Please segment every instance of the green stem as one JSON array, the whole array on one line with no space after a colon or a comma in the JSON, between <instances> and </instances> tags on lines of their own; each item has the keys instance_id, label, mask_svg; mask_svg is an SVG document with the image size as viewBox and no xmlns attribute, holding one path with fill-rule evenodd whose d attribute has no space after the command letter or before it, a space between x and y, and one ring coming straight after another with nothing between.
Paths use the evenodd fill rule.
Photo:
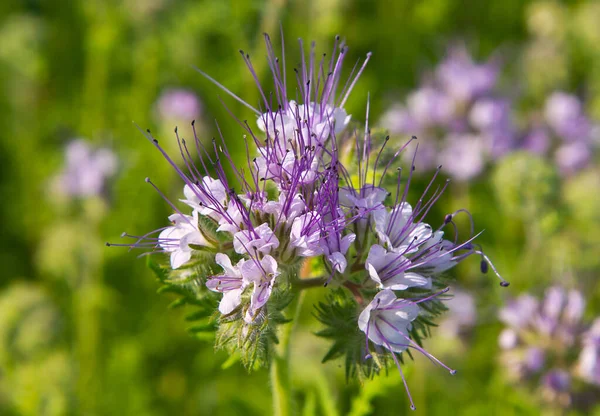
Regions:
<instances>
[{"instance_id":1,"label":"green stem","mask_svg":"<svg viewBox=\"0 0 600 416\"><path fill-rule=\"evenodd\" d=\"M322 287L327 281L327 277L317 277L319 278L299 279L295 280L292 284L294 289L300 291L304 289L315 287Z\"/></svg>"},{"instance_id":2,"label":"green stem","mask_svg":"<svg viewBox=\"0 0 600 416\"><path fill-rule=\"evenodd\" d=\"M292 397L292 390L290 372L290 340L300 312L304 296L304 291L299 291L289 307L287 312L292 311L293 316L289 316L292 320L290 323L282 326L279 338L279 343L275 348L273 359L271 363L270 374L272 390L274 414L276 416L289 416L293 414Z\"/></svg>"}]
</instances>

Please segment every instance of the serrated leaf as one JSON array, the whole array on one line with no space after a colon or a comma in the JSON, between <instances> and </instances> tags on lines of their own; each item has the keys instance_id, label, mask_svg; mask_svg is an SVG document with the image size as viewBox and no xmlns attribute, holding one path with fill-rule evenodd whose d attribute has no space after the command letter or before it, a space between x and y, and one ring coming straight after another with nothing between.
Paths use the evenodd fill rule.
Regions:
<instances>
[{"instance_id":1,"label":"serrated leaf","mask_svg":"<svg viewBox=\"0 0 600 416\"><path fill-rule=\"evenodd\" d=\"M235 352L231 354L230 355L226 361L221 365L221 369L225 370L229 368L235 364L241 361L241 356L239 352Z\"/></svg>"},{"instance_id":2,"label":"serrated leaf","mask_svg":"<svg viewBox=\"0 0 600 416\"><path fill-rule=\"evenodd\" d=\"M186 304L187 302L188 301L184 298L179 298L169 304L168 307L170 309L175 309L180 307Z\"/></svg>"},{"instance_id":3,"label":"serrated leaf","mask_svg":"<svg viewBox=\"0 0 600 416\"><path fill-rule=\"evenodd\" d=\"M154 272L158 279L162 281L167 279L169 274L169 269L162 266L154 258L154 256L150 255L146 256L146 261L147 267L148 267Z\"/></svg>"},{"instance_id":4,"label":"serrated leaf","mask_svg":"<svg viewBox=\"0 0 600 416\"><path fill-rule=\"evenodd\" d=\"M184 319L187 321L194 321L202 319L210 316L215 312L207 309L202 309L193 312L186 315Z\"/></svg>"},{"instance_id":5,"label":"serrated leaf","mask_svg":"<svg viewBox=\"0 0 600 416\"><path fill-rule=\"evenodd\" d=\"M189 333L208 332L213 332L216 330L217 326L215 322L209 322L205 323L201 323L191 326L186 329Z\"/></svg>"}]
</instances>

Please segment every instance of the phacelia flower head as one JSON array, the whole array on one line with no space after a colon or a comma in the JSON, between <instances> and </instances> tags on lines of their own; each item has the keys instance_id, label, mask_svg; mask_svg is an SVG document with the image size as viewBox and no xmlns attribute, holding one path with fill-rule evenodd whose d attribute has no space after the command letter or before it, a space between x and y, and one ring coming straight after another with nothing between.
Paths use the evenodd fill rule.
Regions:
<instances>
[{"instance_id":1,"label":"phacelia flower head","mask_svg":"<svg viewBox=\"0 0 600 416\"><path fill-rule=\"evenodd\" d=\"M200 328L217 329L216 344L240 355L245 364L252 368L257 361L266 364L280 324L287 322L282 314L291 300L305 287L326 286L344 299L340 307L337 298L318 310L317 318L327 326L327 336L334 338L334 351L328 359L346 352L350 367L377 371L391 359L400 367L398 355L412 348L454 373L419 346L432 320L444 310L446 280L441 275L471 255L481 256L482 271L497 270L475 242L474 224L467 237L457 231L454 216L464 215L473 220L464 208L443 217L436 229L424 220L449 183L436 184L440 168L415 204L408 203L408 190L413 176L415 155L407 175L395 166L412 141L392 149L388 139L376 144L368 123L369 101L364 129L350 129L345 105L370 56L356 66L349 79L344 79L341 69L349 49L337 37L331 54L318 59L314 43L307 56L303 52L300 65L295 71L294 100L288 90L284 48L278 57L269 37L265 35L268 66L271 72L273 91L267 91L261 84L248 54L240 52L258 89L261 103L254 107L202 71L204 76L255 114L256 124L236 119L244 133L247 156L243 164L230 155L225 138L220 135L209 146L199 138L194 127L193 147L175 131L182 162L174 161L149 131L143 133L164 156L183 180L182 208L165 198L175 212L170 218L172 225L140 237L128 247L153 247L152 253L169 254L170 264L157 267L168 289L176 285L178 293L191 293L190 303L201 306L200 316L218 306L219 314ZM306 272L319 275L308 280ZM394 192L388 191L390 177ZM342 313L340 321L331 320ZM146 180L158 191L151 179Z\"/></svg>"}]
</instances>

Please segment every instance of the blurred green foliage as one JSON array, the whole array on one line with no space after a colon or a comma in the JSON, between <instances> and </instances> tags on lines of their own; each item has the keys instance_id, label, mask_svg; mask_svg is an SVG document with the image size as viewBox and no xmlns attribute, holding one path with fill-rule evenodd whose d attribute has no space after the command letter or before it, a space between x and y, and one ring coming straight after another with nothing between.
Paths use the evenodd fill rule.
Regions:
<instances>
[{"instance_id":1,"label":"blurred green foliage","mask_svg":"<svg viewBox=\"0 0 600 416\"><path fill-rule=\"evenodd\" d=\"M188 87L200 96L206 110L197 124L205 140L217 135L215 119L237 158L243 160L242 132L221 102L242 119L253 117L246 108L223 94L193 70L194 65L211 74L249 102L258 102L256 87L236 51L241 48L250 54L261 79L268 80L262 32L269 32L277 40L280 21L285 34L288 65L293 66L298 49L294 39L317 40L317 51L328 51L334 35L340 33L350 46L350 55L358 61L370 50L374 56L346 108L358 120L364 116L367 91L371 93L371 118L376 119L390 101L416 85L423 71L439 60L449 42L464 39L474 55L482 58L501 50L507 64L506 87L527 90L525 104L543 102L544 94L557 87L586 92L593 114L600 116L600 6L594 1L536 2L516 0L287 1L105 0L5 0L0 3L0 211L2 230L0 249L0 415L162 415L175 414L262 415L270 413L271 401L267 370L248 374L240 364L229 365L225 351L214 352L212 341L189 336L184 319L186 308L166 309L175 298L156 294L159 285L147 265L125 249L103 247L103 241L116 241L123 230L140 234L164 226L170 208L143 180L149 174L173 201L179 197L182 187L171 168L131 123L150 129L174 151L172 128L157 118L155 100L166 87ZM512 285L508 291L480 275L476 263L462 264L457 273L458 281L478 295L479 324L468 344L436 345L435 338L424 342L431 352L440 351L459 372L453 378L420 356L405 368L420 414L540 414L539 402L530 394L506 383L496 356L499 327L494 314L508 296L526 290L540 293L553 279L587 292L589 317L600 313L598 284L600 241L600 170L597 165L577 177L562 181L547 163L516 155L470 186L453 187L439 202L434 217L464 206L471 209L479 229L486 229L481 242ZM319 363L328 346L309 332L319 331L310 306L326 295L324 290L311 290L302 314L301 329L293 339L293 380L298 414L396 415L409 407L397 373L358 383L346 383L342 363ZM78 136L111 148L118 154L120 171L104 197L72 202L52 192L52 179L62 167L64 144ZM179 129L188 138L191 130L187 124Z\"/></svg>"}]
</instances>

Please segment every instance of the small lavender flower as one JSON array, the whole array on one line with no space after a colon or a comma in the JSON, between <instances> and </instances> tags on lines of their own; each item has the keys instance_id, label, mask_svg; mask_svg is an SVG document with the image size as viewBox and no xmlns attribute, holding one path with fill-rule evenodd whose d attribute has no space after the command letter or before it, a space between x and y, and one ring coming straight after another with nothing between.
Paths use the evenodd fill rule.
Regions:
<instances>
[{"instance_id":1,"label":"small lavender flower","mask_svg":"<svg viewBox=\"0 0 600 416\"><path fill-rule=\"evenodd\" d=\"M250 282L243 278L241 269L246 260L242 258L234 267L230 258L225 254L221 253L217 253L215 257L215 262L224 269L223 274L210 277L206 282L206 286L213 291L223 293L219 306L219 311L224 315L230 314L234 310L242 303L242 295L245 288Z\"/></svg>"},{"instance_id":2,"label":"small lavender flower","mask_svg":"<svg viewBox=\"0 0 600 416\"><path fill-rule=\"evenodd\" d=\"M194 210L191 216L180 214L173 214L168 218L174 225L166 228L161 232L158 238L158 243L164 251L170 253L170 261L172 269L177 269L186 263L191 259L193 250L191 245L208 247L212 246L201 233L198 227L198 213Z\"/></svg>"},{"instance_id":3,"label":"small lavender flower","mask_svg":"<svg viewBox=\"0 0 600 416\"><path fill-rule=\"evenodd\" d=\"M487 97L475 101L470 111L469 118L471 125L475 127L480 133L487 151L492 158L497 158L505 154L515 146L514 140L516 136L511 118L511 103L507 100Z\"/></svg>"},{"instance_id":4,"label":"small lavender flower","mask_svg":"<svg viewBox=\"0 0 600 416\"><path fill-rule=\"evenodd\" d=\"M413 323L422 312L418 304L431 299L430 297L420 299L413 301L396 297L395 293L388 288L379 292L361 313L358 319L358 327L366 336L366 344L367 358L371 357L369 346L369 341L376 345L382 346L392 352L391 356L401 375L410 401L412 410L416 409L410 393L400 364L395 353L402 353L409 348L413 348L429 358L433 362L441 366L454 375L456 371L448 367L435 357L427 352L412 339L410 334Z\"/></svg>"},{"instance_id":5,"label":"small lavender flower","mask_svg":"<svg viewBox=\"0 0 600 416\"><path fill-rule=\"evenodd\" d=\"M174 88L164 90L158 99L157 104L158 113L162 119L169 120L191 121L200 117L202 110L202 106L200 101L196 94L186 89Z\"/></svg>"},{"instance_id":6,"label":"small lavender flower","mask_svg":"<svg viewBox=\"0 0 600 416\"><path fill-rule=\"evenodd\" d=\"M95 150L83 139L76 139L68 144L65 150L66 158L66 165L63 171L57 178L59 190L64 193L73 197L82 197L97 196L101 194L105 188L106 181L115 174L117 167L117 159L113 152L106 148L100 148Z\"/></svg>"}]
</instances>

